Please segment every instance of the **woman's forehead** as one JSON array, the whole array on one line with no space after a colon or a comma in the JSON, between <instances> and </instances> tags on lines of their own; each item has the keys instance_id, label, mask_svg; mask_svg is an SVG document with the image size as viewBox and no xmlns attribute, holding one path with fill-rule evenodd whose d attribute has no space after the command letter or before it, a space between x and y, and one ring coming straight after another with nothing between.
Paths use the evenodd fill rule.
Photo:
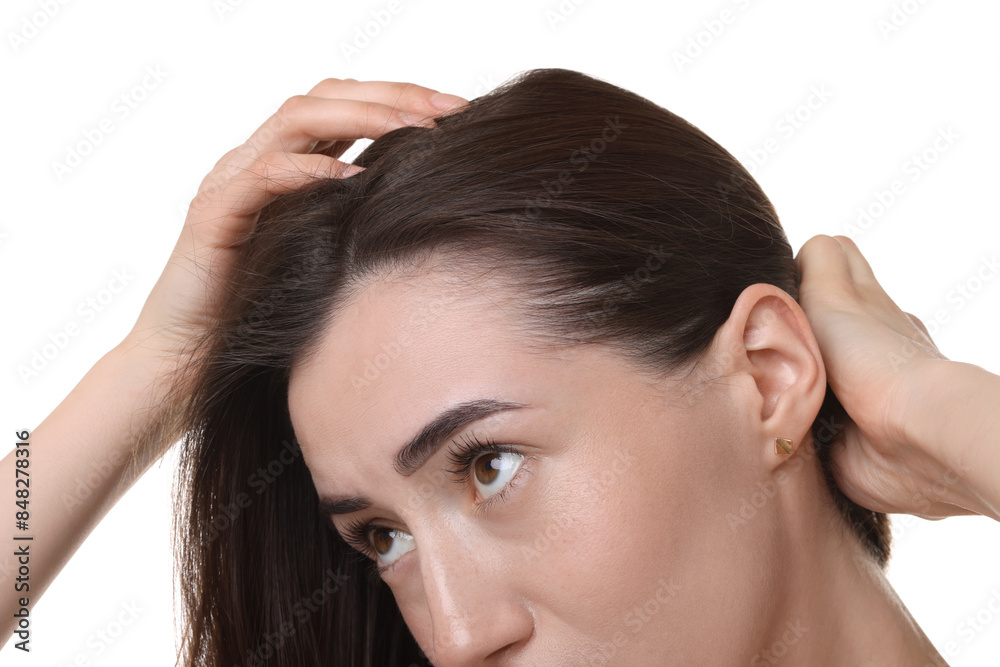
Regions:
<instances>
[{"instance_id":1,"label":"woman's forehead","mask_svg":"<svg viewBox=\"0 0 1000 667\"><path fill-rule=\"evenodd\" d=\"M413 424L436 406L467 396L479 396L516 386L532 385L532 379L552 382L554 367L542 374L537 373L542 359L523 343L510 325L507 314L487 292L470 289L443 289L438 281L419 276L405 282L377 282L366 286L329 321L314 355L292 369L287 395L293 425L303 440L309 440L313 430L325 432L324 440L336 433L345 437L356 431L374 431L388 420L399 420L404 424Z\"/></svg>"}]
</instances>

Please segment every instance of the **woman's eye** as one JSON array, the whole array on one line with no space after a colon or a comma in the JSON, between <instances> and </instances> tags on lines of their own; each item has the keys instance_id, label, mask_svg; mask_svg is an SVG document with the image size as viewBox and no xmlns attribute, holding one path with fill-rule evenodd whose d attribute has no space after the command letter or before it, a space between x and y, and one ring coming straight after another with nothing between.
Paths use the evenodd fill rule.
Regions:
<instances>
[{"instance_id":1,"label":"woman's eye","mask_svg":"<svg viewBox=\"0 0 1000 667\"><path fill-rule=\"evenodd\" d=\"M394 561L413 548L413 537L407 533L398 529L384 528L379 527L371 531L371 543L379 558L387 563Z\"/></svg>"},{"instance_id":2,"label":"woman's eye","mask_svg":"<svg viewBox=\"0 0 1000 667\"><path fill-rule=\"evenodd\" d=\"M506 486L516 473L524 459L522 455L510 452L491 452L476 459L473 468L473 477L474 483L481 484L488 488L483 493L483 497L488 497L501 490Z\"/></svg>"}]
</instances>

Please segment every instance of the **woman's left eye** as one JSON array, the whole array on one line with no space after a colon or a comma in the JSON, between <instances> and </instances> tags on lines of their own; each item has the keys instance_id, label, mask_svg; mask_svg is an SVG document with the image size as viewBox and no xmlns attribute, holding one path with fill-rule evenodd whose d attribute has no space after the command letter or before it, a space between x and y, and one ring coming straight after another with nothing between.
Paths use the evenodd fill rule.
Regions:
<instances>
[{"instance_id":1,"label":"woman's left eye","mask_svg":"<svg viewBox=\"0 0 1000 667\"><path fill-rule=\"evenodd\" d=\"M482 485L486 489L482 492L484 499L503 489L516 474L524 459L523 455L511 452L490 452L476 459L473 466L472 475L474 483Z\"/></svg>"},{"instance_id":2,"label":"woman's left eye","mask_svg":"<svg viewBox=\"0 0 1000 667\"><path fill-rule=\"evenodd\" d=\"M457 444L455 450L449 453L448 459L456 465L456 469L447 471L456 476L456 481L464 483L471 477L473 484L485 499L480 506L487 506L491 500L499 500L504 494L509 483L517 474L526 457L508 445L500 445L488 439L484 443L473 436L472 438L463 438L462 444Z\"/></svg>"}]
</instances>

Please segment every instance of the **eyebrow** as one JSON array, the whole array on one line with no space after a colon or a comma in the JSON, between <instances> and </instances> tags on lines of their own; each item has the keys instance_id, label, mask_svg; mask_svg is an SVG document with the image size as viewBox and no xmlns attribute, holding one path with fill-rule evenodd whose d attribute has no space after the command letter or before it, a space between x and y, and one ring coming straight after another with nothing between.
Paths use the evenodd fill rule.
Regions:
<instances>
[{"instance_id":1,"label":"eyebrow","mask_svg":"<svg viewBox=\"0 0 1000 667\"><path fill-rule=\"evenodd\" d=\"M422 428L412 440L397 452L393 466L394 470L402 476L410 476L426 463L452 433L477 421L498 413L528 407L526 404L486 398L471 400L456 404L442 411ZM364 496L326 496L319 497L319 510L322 516L342 515L365 509L373 504L371 500Z\"/></svg>"}]
</instances>

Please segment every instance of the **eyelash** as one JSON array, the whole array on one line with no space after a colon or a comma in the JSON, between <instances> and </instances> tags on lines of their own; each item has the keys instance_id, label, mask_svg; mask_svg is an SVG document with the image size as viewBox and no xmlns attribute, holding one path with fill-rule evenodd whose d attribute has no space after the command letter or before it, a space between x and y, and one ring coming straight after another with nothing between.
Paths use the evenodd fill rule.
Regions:
<instances>
[{"instance_id":1,"label":"eyelash","mask_svg":"<svg viewBox=\"0 0 1000 667\"><path fill-rule=\"evenodd\" d=\"M453 481L460 483L467 482L474 463L480 456L490 453L511 453L523 456L517 449L509 445L498 444L487 437L485 443L474 436L463 436L461 444L453 440L454 448L448 452L447 459L457 468L444 470L456 477ZM344 541L361 552L360 556L369 563L369 581L378 581L399 562L400 558L387 565L380 565L377 561L377 555L371 546L369 536L376 529L390 530L394 529L374 522L366 522L362 519L353 519L344 527ZM477 505L474 511L477 515L482 515L491 506L505 499L509 491L513 489L524 468L523 463L513 477L499 492Z\"/></svg>"}]
</instances>

